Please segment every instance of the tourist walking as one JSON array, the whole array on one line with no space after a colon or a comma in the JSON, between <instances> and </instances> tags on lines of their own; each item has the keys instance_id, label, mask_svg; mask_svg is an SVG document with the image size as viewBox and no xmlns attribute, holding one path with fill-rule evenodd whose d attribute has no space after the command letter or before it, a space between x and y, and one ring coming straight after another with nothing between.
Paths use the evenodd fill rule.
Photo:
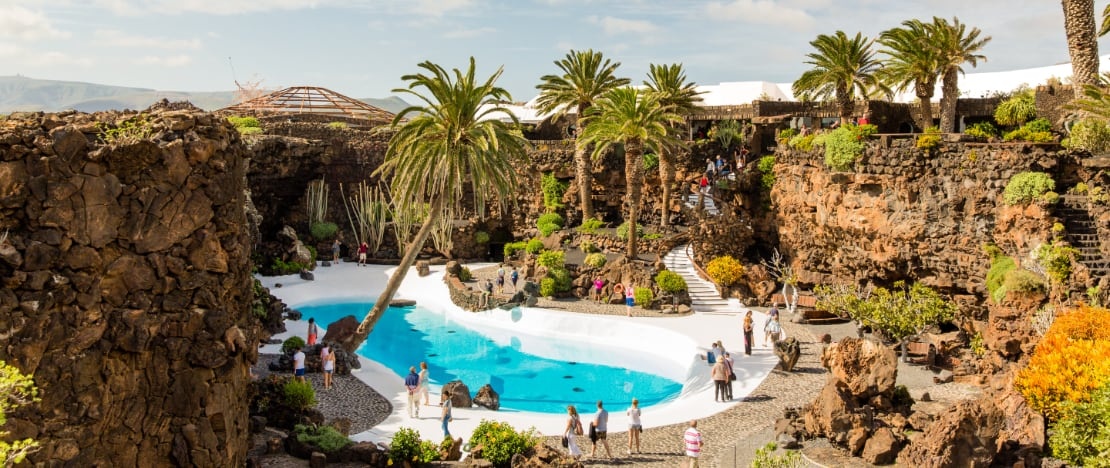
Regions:
<instances>
[{"instance_id":1,"label":"tourist walking","mask_svg":"<svg viewBox=\"0 0 1110 468\"><path fill-rule=\"evenodd\" d=\"M727 400L730 401L733 399L733 382L737 379L733 368L734 363L728 352L724 352L722 360L723 361L728 372L726 383L726 390Z\"/></svg>"},{"instance_id":2,"label":"tourist walking","mask_svg":"<svg viewBox=\"0 0 1110 468\"><path fill-rule=\"evenodd\" d=\"M583 434L583 430L577 410L572 404L567 406L568 419L564 433L565 446L568 450L568 454L573 458L578 459L582 454L577 442L576 436Z\"/></svg>"},{"instance_id":3,"label":"tourist walking","mask_svg":"<svg viewBox=\"0 0 1110 468\"><path fill-rule=\"evenodd\" d=\"M315 346L318 338L318 328L313 317L308 319L307 342L308 347Z\"/></svg>"},{"instance_id":4,"label":"tourist walking","mask_svg":"<svg viewBox=\"0 0 1110 468\"><path fill-rule=\"evenodd\" d=\"M684 433L685 454L687 459L686 468L698 468L698 459L704 444L701 433L697 428L697 420L690 420L688 429Z\"/></svg>"},{"instance_id":5,"label":"tourist walking","mask_svg":"<svg viewBox=\"0 0 1110 468\"><path fill-rule=\"evenodd\" d=\"M752 311L748 310L745 315L743 322L743 331L745 351L745 355L750 356L752 347L754 325L752 315Z\"/></svg>"},{"instance_id":6,"label":"tourist walking","mask_svg":"<svg viewBox=\"0 0 1110 468\"><path fill-rule=\"evenodd\" d=\"M765 345L769 340L771 346L772 346L779 341L781 332L781 324L779 320L779 315L775 314L770 317L765 325Z\"/></svg>"},{"instance_id":7,"label":"tourist walking","mask_svg":"<svg viewBox=\"0 0 1110 468\"><path fill-rule=\"evenodd\" d=\"M626 411L626 415L630 418L629 429L629 440L627 454L635 453L640 454L640 436L642 432L641 415L641 411L638 405L638 399L632 398L631 407Z\"/></svg>"},{"instance_id":8,"label":"tourist walking","mask_svg":"<svg viewBox=\"0 0 1110 468\"><path fill-rule=\"evenodd\" d=\"M330 389L332 385L332 377L334 372L335 360L335 355L327 344L324 344L321 350L321 359L324 375L324 385L325 389Z\"/></svg>"},{"instance_id":9,"label":"tourist walking","mask_svg":"<svg viewBox=\"0 0 1110 468\"><path fill-rule=\"evenodd\" d=\"M444 438L452 437L449 431L448 424L452 419L452 403L447 392L441 393L441 404L442 408L441 417L441 422Z\"/></svg>"},{"instance_id":10,"label":"tourist walking","mask_svg":"<svg viewBox=\"0 0 1110 468\"><path fill-rule=\"evenodd\" d=\"M406 377L404 382L408 395L408 409L410 418L419 418L419 401L417 395L417 389L419 385L419 377L414 367L410 367L410 372Z\"/></svg>"},{"instance_id":11,"label":"tourist walking","mask_svg":"<svg viewBox=\"0 0 1110 468\"><path fill-rule=\"evenodd\" d=\"M341 247L341 243L339 239L335 239L332 245L333 263L338 263L340 254Z\"/></svg>"},{"instance_id":12,"label":"tourist walking","mask_svg":"<svg viewBox=\"0 0 1110 468\"><path fill-rule=\"evenodd\" d=\"M496 279L497 285L497 290L498 294L503 294L506 277L506 272L503 265L500 265L497 271L497 275Z\"/></svg>"},{"instance_id":13,"label":"tourist walking","mask_svg":"<svg viewBox=\"0 0 1110 468\"><path fill-rule=\"evenodd\" d=\"M295 352L293 356L294 364L294 374L296 381L305 382L305 362L306 358L305 354L299 346L295 348Z\"/></svg>"},{"instance_id":14,"label":"tourist walking","mask_svg":"<svg viewBox=\"0 0 1110 468\"><path fill-rule=\"evenodd\" d=\"M519 273L514 265L511 270L510 277L511 283L513 287L514 293L518 290L517 284L519 277Z\"/></svg>"},{"instance_id":15,"label":"tourist walking","mask_svg":"<svg viewBox=\"0 0 1110 468\"><path fill-rule=\"evenodd\" d=\"M359 246L357 251L358 257L358 261L357 266L365 266L366 262L368 250L368 245L364 240Z\"/></svg>"},{"instance_id":16,"label":"tourist walking","mask_svg":"<svg viewBox=\"0 0 1110 468\"><path fill-rule=\"evenodd\" d=\"M728 373L724 359L719 359L714 365L711 370L711 377L715 385L715 401L724 401L724 399L727 395L726 387L725 385L728 378Z\"/></svg>"},{"instance_id":17,"label":"tourist walking","mask_svg":"<svg viewBox=\"0 0 1110 468\"><path fill-rule=\"evenodd\" d=\"M425 406L430 406L429 397L429 374L427 362L421 362L420 365L418 389L418 396L417 400L419 400L422 395Z\"/></svg>"},{"instance_id":18,"label":"tourist walking","mask_svg":"<svg viewBox=\"0 0 1110 468\"><path fill-rule=\"evenodd\" d=\"M607 439L607 430L608 412L603 407L603 403L600 399L597 403L597 412L594 419L591 423L592 428L596 434L596 438L592 439L593 447L592 445L591 457L594 457L599 443L603 444L608 458L612 457L610 448Z\"/></svg>"}]
</instances>

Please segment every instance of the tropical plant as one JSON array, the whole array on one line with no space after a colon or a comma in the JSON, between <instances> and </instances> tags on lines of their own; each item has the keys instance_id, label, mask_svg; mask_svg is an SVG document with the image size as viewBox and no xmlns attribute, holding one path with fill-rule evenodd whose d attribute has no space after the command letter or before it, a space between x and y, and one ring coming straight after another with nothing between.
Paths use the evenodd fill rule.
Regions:
<instances>
[{"instance_id":1,"label":"tropical plant","mask_svg":"<svg viewBox=\"0 0 1110 468\"><path fill-rule=\"evenodd\" d=\"M1036 118L1036 111L1035 98L1033 90L1026 88L1020 90L1010 97L1000 103L996 108L994 115L995 121L1004 126L1011 127L1016 127Z\"/></svg>"},{"instance_id":2,"label":"tropical plant","mask_svg":"<svg viewBox=\"0 0 1110 468\"><path fill-rule=\"evenodd\" d=\"M1074 85L1075 98L1082 98L1084 85L1097 85L1099 81L1099 64L1098 47L1094 13L1094 0L1061 0L1064 17L1064 26L1072 68L1072 81ZM1107 22L1104 17L1103 23Z\"/></svg>"},{"instance_id":3,"label":"tropical plant","mask_svg":"<svg viewBox=\"0 0 1110 468\"><path fill-rule=\"evenodd\" d=\"M764 190L765 193L770 193L776 179L773 170L776 161L775 156L771 155L762 157L758 160L757 167L761 175L761 186Z\"/></svg>"},{"instance_id":4,"label":"tropical plant","mask_svg":"<svg viewBox=\"0 0 1110 468\"><path fill-rule=\"evenodd\" d=\"M1110 318L1110 310L1084 306L1059 314L1037 345L1027 366L1019 372L1014 380L1014 386L1023 396L1031 408L1047 416L1049 420L1060 420L1068 414L1068 403L1080 403L1090 401L1093 392L1110 381L1110 327L1105 326Z\"/></svg>"},{"instance_id":5,"label":"tropical plant","mask_svg":"<svg viewBox=\"0 0 1110 468\"><path fill-rule=\"evenodd\" d=\"M22 373L19 369L0 360L0 427L4 427L8 413L23 406L35 403L40 401L38 390L31 377ZM39 444L31 438L9 440L10 432L0 430L0 465L7 466L15 466L21 464L27 456L38 449Z\"/></svg>"},{"instance_id":6,"label":"tropical plant","mask_svg":"<svg viewBox=\"0 0 1110 468\"><path fill-rule=\"evenodd\" d=\"M577 231L584 234L592 234L597 232L605 223L599 219L595 218L588 218L583 221L581 225L577 229Z\"/></svg>"},{"instance_id":7,"label":"tropical plant","mask_svg":"<svg viewBox=\"0 0 1110 468\"><path fill-rule=\"evenodd\" d=\"M660 290L673 294L686 290L688 286L685 280L681 275L669 270L662 270L654 278L655 283L659 286Z\"/></svg>"},{"instance_id":8,"label":"tropical plant","mask_svg":"<svg viewBox=\"0 0 1110 468\"><path fill-rule=\"evenodd\" d=\"M626 221L617 227L615 233L616 237L620 240L625 241L629 238L629 223ZM636 226L636 237L643 237L644 233L643 226L637 223Z\"/></svg>"},{"instance_id":9,"label":"tropical plant","mask_svg":"<svg viewBox=\"0 0 1110 468\"><path fill-rule=\"evenodd\" d=\"M831 169L838 171L846 171L851 170L856 161L861 157L866 146L867 138L877 132L877 126L869 124L862 125L845 124L826 134L824 142L825 150L824 162Z\"/></svg>"},{"instance_id":10,"label":"tropical plant","mask_svg":"<svg viewBox=\"0 0 1110 468\"><path fill-rule=\"evenodd\" d=\"M539 216L537 220L537 228L545 237L560 229L564 226L564 221L563 217L556 213L546 213Z\"/></svg>"},{"instance_id":11,"label":"tropical plant","mask_svg":"<svg viewBox=\"0 0 1110 468\"><path fill-rule=\"evenodd\" d=\"M527 141L512 132L517 119L502 104L512 101L510 94L495 84L502 72L501 68L483 82L475 76L475 60L471 57L467 71L453 70L453 74L429 61L418 65L427 72L401 77L410 87L394 90L414 97L424 104L407 107L395 116L391 128L395 129L382 165L375 172L379 177L390 178L394 203L423 205L430 200L428 215L372 308L344 347L351 352L359 347L382 316L432 229L441 217L452 218L470 185L475 210L482 216L491 195L500 203L512 199L517 187L514 161L523 160ZM499 115L507 116L511 123L500 120ZM417 92L421 87L428 95Z\"/></svg>"},{"instance_id":12,"label":"tropical plant","mask_svg":"<svg viewBox=\"0 0 1110 468\"><path fill-rule=\"evenodd\" d=\"M316 403L315 392L312 386L311 382L291 379L283 385L283 392L285 404L289 407L298 410L303 410L313 407Z\"/></svg>"},{"instance_id":13,"label":"tropical plant","mask_svg":"<svg viewBox=\"0 0 1110 468\"><path fill-rule=\"evenodd\" d=\"M583 219L593 218L592 197L592 164L588 155L587 146L580 138L584 129L583 119L592 105L609 91L629 84L630 80L626 78L618 78L615 74L620 64L604 58L602 53L591 50L583 51L570 50L563 59L553 62L562 71L562 75L545 75L541 77L541 83L536 87L541 91L536 103L540 113L553 113L553 120L560 118L568 112L574 111L576 116L575 131L576 144L575 153L575 175Z\"/></svg>"},{"instance_id":14,"label":"tropical plant","mask_svg":"<svg viewBox=\"0 0 1110 468\"><path fill-rule=\"evenodd\" d=\"M1072 125L1067 139L1063 142L1065 147L1070 149L1086 151L1090 153L1097 154L1110 151L1110 126L1106 121L1090 117L1086 117Z\"/></svg>"},{"instance_id":15,"label":"tropical plant","mask_svg":"<svg viewBox=\"0 0 1110 468\"><path fill-rule=\"evenodd\" d=\"M543 194L544 206L548 212L552 212L557 209L563 208L562 198L570 183L559 181L552 172L542 173L541 180L541 190Z\"/></svg>"},{"instance_id":16,"label":"tropical plant","mask_svg":"<svg viewBox=\"0 0 1110 468\"><path fill-rule=\"evenodd\" d=\"M391 215L390 204L384 191L376 187L372 188L365 182L359 182L349 199L343 198L344 205L352 231L356 234L358 243L367 242L369 253L377 252L383 242L387 224ZM341 183L339 192L343 192L343 187Z\"/></svg>"},{"instance_id":17,"label":"tropical plant","mask_svg":"<svg viewBox=\"0 0 1110 468\"><path fill-rule=\"evenodd\" d=\"M969 126L965 129L964 134L974 137L987 139L997 137L999 133L998 129L989 121L975 123Z\"/></svg>"},{"instance_id":18,"label":"tropical plant","mask_svg":"<svg viewBox=\"0 0 1110 468\"><path fill-rule=\"evenodd\" d=\"M513 455L522 454L534 447L539 439L534 429L523 431L517 431L508 423L483 419L475 429L470 438L470 445L475 446L483 446L481 456L497 467L509 467Z\"/></svg>"},{"instance_id":19,"label":"tropical plant","mask_svg":"<svg viewBox=\"0 0 1110 468\"><path fill-rule=\"evenodd\" d=\"M777 443L770 442L761 448L756 449L755 454L749 468L797 468L804 466L801 457L797 451L791 450L787 450L783 453L779 455L775 455L778 448Z\"/></svg>"},{"instance_id":20,"label":"tropical plant","mask_svg":"<svg viewBox=\"0 0 1110 468\"><path fill-rule=\"evenodd\" d=\"M338 227L335 223L329 222L318 222L320 223L315 223L310 226L310 231L313 237L317 240L328 240L334 237L338 231Z\"/></svg>"},{"instance_id":21,"label":"tropical plant","mask_svg":"<svg viewBox=\"0 0 1110 468\"><path fill-rule=\"evenodd\" d=\"M904 281L896 281L891 289L880 287L858 288L835 288L823 285L818 286L814 289L818 297L818 307L824 310L842 312L859 323L881 333L887 338L900 344L903 361L908 359L908 337L921 334L929 326L952 320L957 310L956 305L940 296L936 291L920 283L907 287Z\"/></svg>"},{"instance_id":22,"label":"tropical plant","mask_svg":"<svg viewBox=\"0 0 1110 468\"><path fill-rule=\"evenodd\" d=\"M453 240L453 233L455 229L453 219L449 216L441 216L432 228L428 236L432 241L434 249L448 258L452 258Z\"/></svg>"},{"instance_id":23,"label":"tropical plant","mask_svg":"<svg viewBox=\"0 0 1110 468\"><path fill-rule=\"evenodd\" d=\"M607 262L605 255L601 253L591 253L586 255L583 261L585 265L595 268L600 268L604 266Z\"/></svg>"},{"instance_id":24,"label":"tropical plant","mask_svg":"<svg viewBox=\"0 0 1110 468\"><path fill-rule=\"evenodd\" d=\"M587 124L581 135L581 142L595 144L594 157L601 156L617 143L624 146L628 212L626 222L637 223L640 214L643 179L641 160L644 150L648 148L658 151L666 147L674 147L676 139L671 130L671 126L683 123L684 119L673 111L671 106L662 105L659 94L630 87L622 87L610 91L587 112ZM626 246L626 256L632 260L637 257L638 236L628 236Z\"/></svg>"},{"instance_id":25,"label":"tropical plant","mask_svg":"<svg viewBox=\"0 0 1110 468\"><path fill-rule=\"evenodd\" d=\"M649 64L648 80L643 82L649 91L657 97L660 105L681 117L690 113L696 108L696 103L702 100L694 82L688 81L682 65L676 63L668 65ZM664 208L661 213L660 223L663 227L669 225L670 215L669 204L671 199L675 175L675 152L682 148L681 139L675 137L666 145L661 145L655 148L658 155L658 165L662 187L662 199ZM732 137L723 135L719 123L717 136L722 145L727 149L726 141L731 142ZM678 132L681 126L668 122L667 127L672 134Z\"/></svg>"},{"instance_id":26,"label":"tropical plant","mask_svg":"<svg viewBox=\"0 0 1110 468\"><path fill-rule=\"evenodd\" d=\"M328 205L327 201L328 197L328 185L322 178L308 183L305 193L306 212L310 226L315 224L324 222L326 216Z\"/></svg>"},{"instance_id":27,"label":"tropical plant","mask_svg":"<svg viewBox=\"0 0 1110 468\"><path fill-rule=\"evenodd\" d=\"M877 42L884 48L879 51L888 55L878 76L893 90L900 92L912 86L919 103L917 127L922 128L933 127L932 105L931 100L934 96L936 84L941 72L938 48L933 45L934 33L933 24L914 19L904 21L901 27L888 30L881 33Z\"/></svg>"},{"instance_id":28,"label":"tropical plant","mask_svg":"<svg viewBox=\"0 0 1110 468\"><path fill-rule=\"evenodd\" d=\"M731 256L723 256L712 259L706 267L706 272L715 283L728 287L736 284L742 277L744 273L744 268L743 264Z\"/></svg>"},{"instance_id":29,"label":"tropical plant","mask_svg":"<svg viewBox=\"0 0 1110 468\"><path fill-rule=\"evenodd\" d=\"M1051 131L1051 126L1047 119L1039 118L1031 121L1027 122L1019 128L1003 135L1003 141L1011 141L1015 140L1022 141L1027 141L1037 143L1048 143L1055 142L1055 137Z\"/></svg>"},{"instance_id":30,"label":"tropical plant","mask_svg":"<svg viewBox=\"0 0 1110 468\"><path fill-rule=\"evenodd\" d=\"M659 164L659 157L654 153L645 153L642 158L643 164L643 169L645 173L658 168Z\"/></svg>"},{"instance_id":31,"label":"tropical plant","mask_svg":"<svg viewBox=\"0 0 1110 468\"><path fill-rule=\"evenodd\" d=\"M1043 172L1027 171L1012 176L1005 188L1003 194L1004 201L1010 205L1028 204L1036 200L1042 196L1047 192L1055 189L1055 181L1048 174Z\"/></svg>"},{"instance_id":32,"label":"tropical plant","mask_svg":"<svg viewBox=\"0 0 1110 468\"><path fill-rule=\"evenodd\" d=\"M876 75L881 66L880 62L875 56L873 41L858 33L852 38L842 31L837 31L833 36L821 34L810 44L817 50L808 54L806 63L815 67L803 73L793 84L793 94L804 100L820 100L831 98L835 100L842 124L848 123L853 111L853 102L857 92L863 96L870 95L875 89L890 92Z\"/></svg>"},{"instance_id":33,"label":"tropical plant","mask_svg":"<svg viewBox=\"0 0 1110 468\"><path fill-rule=\"evenodd\" d=\"M727 152L735 145L742 145L744 142L744 135L741 123L732 119L728 119L717 122L712 128L710 133L718 142L721 147Z\"/></svg>"},{"instance_id":34,"label":"tropical plant","mask_svg":"<svg viewBox=\"0 0 1110 468\"><path fill-rule=\"evenodd\" d=\"M473 278L473 274L471 270L466 266L460 267L458 276L460 281L465 282L470 282Z\"/></svg>"},{"instance_id":35,"label":"tropical plant","mask_svg":"<svg viewBox=\"0 0 1110 468\"><path fill-rule=\"evenodd\" d=\"M992 40L989 36L980 38L981 32L976 26L969 28L955 17L950 21L934 16L932 25L933 39L931 43L937 49L942 81L942 96L940 102L941 115L939 128L942 133L952 132L955 126L956 106L959 94L958 85L959 75L964 73L962 66L967 63L974 67L981 61L986 61L986 57L978 53Z\"/></svg>"},{"instance_id":36,"label":"tropical plant","mask_svg":"<svg viewBox=\"0 0 1110 468\"><path fill-rule=\"evenodd\" d=\"M307 425L297 424L294 429L298 441L318 448L325 453L333 453L343 449L353 443L350 439L331 426L326 426Z\"/></svg>"},{"instance_id":37,"label":"tropical plant","mask_svg":"<svg viewBox=\"0 0 1110 468\"><path fill-rule=\"evenodd\" d=\"M1073 247L1057 244L1051 241L1042 244L1033 250L1033 256L1044 270L1048 277L1057 285L1066 285L1071 275L1073 262L1079 257L1080 252Z\"/></svg>"}]
</instances>

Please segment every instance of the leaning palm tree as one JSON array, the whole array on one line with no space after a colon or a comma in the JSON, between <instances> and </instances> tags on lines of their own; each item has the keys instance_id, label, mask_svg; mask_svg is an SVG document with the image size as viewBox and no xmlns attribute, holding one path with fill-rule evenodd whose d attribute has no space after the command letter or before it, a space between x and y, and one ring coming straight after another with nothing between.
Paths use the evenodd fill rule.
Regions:
<instances>
[{"instance_id":1,"label":"leaning palm tree","mask_svg":"<svg viewBox=\"0 0 1110 468\"><path fill-rule=\"evenodd\" d=\"M940 132L950 132L954 130L957 100L959 95L958 84L959 75L964 73L962 65L967 62L974 68L979 61L986 61L986 56L978 54L991 39L990 35L980 38L981 32L977 27L969 28L954 17L952 22L934 16L932 26L934 37L933 43L938 50L942 76L942 86Z\"/></svg>"},{"instance_id":2,"label":"leaning palm tree","mask_svg":"<svg viewBox=\"0 0 1110 468\"><path fill-rule=\"evenodd\" d=\"M1093 0L1061 0L1064 16L1064 23L1073 73L1073 87L1076 99L1084 97L1085 85L1099 85L1099 62L1097 38L1095 22L1094 4ZM1109 25L1105 14L1110 11L1110 4L1104 12L1103 24L1101 34L1105 34Z\"/></svg>"},{"instance_id":3,"label":"leaning palm tree","mask_svg":"<svg viewBox=\"0 0 1110 468\"><path fill-rule=\"evenodd\" d=\"M626 254L629 260L636 258L638 236L636 227L640 211L642 192L643 167L642 158L646 147L658 151L662 147L674 144L674 137L669 127L685 121L671 107L661 105L658 94L630 87L622 87L610 91L586 113L586 126L580 137L584 143L595 145L593 153L594 157L600 157L615 144L624 144L628 214L626 221L629 227Z\"/></svg>"},{"instance_id":4,"label":"leaning palm tree","mask_svg":"<svg viewBox=\"0 0 1110 468\"><path fill-rule=\"evenodd\" d=\"M872 47L873 41L858 33L851 39L842 31L838 31L833 35L820 35L810 43L817 51L806 55L810 60L804 62L815 67L803 73L793 84L793 92L803 100L835 98L842 124L848 123L853 111L853 103L857 90L861 96L871 95L875 89L886 89L885 85L877 78L876 73L881 66Z\"/></svg>"},{"instance_id":5,"label":"leaning palm tree","mask_svg":"<svg viewBox=\"0 0 1110 468\"><path fill-rule=\"evenodd\" d=\"M877 42L884 47L879 52L888 55L879 74L881 79L894 90L901 92L912 86L920 105L919 119L917 123L919 128L924 129L933 126L932 105L931 100L934 96L936 83L941 71L938 58L939 54L933 42L933 34L931 25L915 19L904 21L901 27L882 32Z\"/></svg>"},{"instance_id":6,"label":"leaning palm tree","mask_svg":"<svg viewBox=\"0 0 1110 468\"><path fill-rule=\"evenodd\" d=\"M393 91L412 95L423 104L408 107L397 114L390 127L397 130L390 140L384 162L374 174L384 177L391 176L391 192L400 202L429 207L425 219L375 304L360 324L355 334L343 346L350 351L357 349L379 321L431 231L443 217L450 217L460 210L467 186L471 187L475 206L480 216L491 201L501 203L512 198L517 186L516 173L513 165L523 160L528 142L514 132L516 118L500 104L511 101L510 93L494 84L503 71L499 69L483 83L475 77L475 61L472 56L465 72L455 68L451 74L438 65L427 61L418 65L426 72L402 77L410 86ZM500 117L507 117L512 123L503 122ZM413 113L410 120L402 120Z\"/></svg>"},{"instance_id":7,"label":"leaning palm tree","mask_svg":"<svg viewBox=\"0 0 1110 468\"><path fill-rule=\"evenodd\" d=\"M544 75L537 87L541 92L537 101L538 110L543 113L554 113L552 118L559 118L572 109L576 111L575 136L576 140L575 161L576 182L583 219L593 218L592 195L592 164L588 155L586 146L579 141L583 130L582 119L586 111L598 99L607 92L630 83L630 79L617 77L615 73L620 64L603 58L602 53L591 50L583 51L572 50L561 60L554 62L562 71L562 75Z\"/></svg>"},{"instance_id":8,"label":"leaning palm tree","mask_svg":"<svg viewBox=\"0 0 1110 468\"><path fill-rule=\"evenodd\" d=\"M696 107L696 103L702 100L695 84L687 81L685 73L681 64L676 63L668 65L649 64L649 80L642 82L651 92L656 95L661 105L669 107L672 112L684 116L692 112ZM675 148L661 147L658 149L659 161L659 167L662 186L662 203L661 226L667 226L669 222L671 194L675 176ZM669 129L673 132L678 131L678 125L670 125Z\"/></svg>"}]
</instances>

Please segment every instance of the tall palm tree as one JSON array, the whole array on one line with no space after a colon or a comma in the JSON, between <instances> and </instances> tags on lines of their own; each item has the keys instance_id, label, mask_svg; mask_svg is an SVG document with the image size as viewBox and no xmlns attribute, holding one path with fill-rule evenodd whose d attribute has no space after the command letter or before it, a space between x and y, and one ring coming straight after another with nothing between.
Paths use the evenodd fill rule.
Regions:
<instances>
[{"instance_id":1,"label":"tall palm tree","mask_svg":"<svg viewBox=\"0 0 1110 468\"><path fill-rule=\"evenodd\" d=\"M629 84L630 79L617 77L615 73L620 64L604 58L601 52L596 52L591 49L584 51L571 50L562 60L553 62L562 70L562 75L545 75L541 77L541 82L537 87L541 92L537 101L539 111L545 113L553 112L556 118L565 115L571 108L576 111L575 135L576 141L575 160L576 182L579 192L580 206L584 220L593 217L592 196L592 163L587 153L587 147L579 141L583 128L581 121L586 112L602 95L611 90Z\"/></svg>"},{"instance_id":2,"label":"tall palm tree","mask_svg":"<svg viewBox=\"0 0 1110 468\"><path fill-rule=\"evenodd\" d=\"M649 80L642 82L650 91L656 95L661 105L669 107L672 112L684 117L696 108L696 103L702 101L700 94L696 89L696 84L687 81L682 64L675 63L668 65L649 64ZM661 147L658 149L660 174L662 186L662 205L661 226L667 226L669 222L671 193L675 175L675 161L674 148ZM677 131L679 127L675 125L668 126L672 132Z\"/></svg>"},{"instance_id":3,"label":"tall palm tree","mask_svg":"<svg viewBox=\"0 0 1110 468\"><path fill-rule=\"evenodd\" d=\"M636 227L639 216L642 195L643 171L642 159L645 148L659 149L664 146L674 144L675 138L669 127L684 122L683 118L673 111L671 107L662 105L658 95L649 91L628 87L610 90L588 110L586 116L586 126L580 137L582 142L595 145L593 155L600 156L615 144L623 144L625 153L625 167L627 194L629 235L626 246L626 255L630 260L636 258L638 236Z\"/></svg>"},{"instance_id":4,"label":"tall palm tree","mask_svg":"<svg viewBox=\"0 0 1110 468\"><path fill-rule=\"evenodd\" d=\"M857 91L863 96L871 95L874 89L886 90L886 86L878 80L876 73L880 67L880 62L875 56L875 52L872 47L873 41L858 33L851 39L842 31L838 31L833 35L820 35L810 43L817 51L806 55L810 60L804 62L815 67L803 73L793 84L793 93L805 100L834 98L838 108L842 123L848 123L853 111L853 100Z\"/></svg>"},{"instance_id":5,"label":"tall palm tree","mask_svg":"<svg viewBox=\"0 0 1110 468\"><path fill-rule=\"evenodd\" d=\"M1076 99L1084 97L1084 89L1086 85L1099 85L1099 62L1097 38L1095 22L1094 4L1093 0L1061 0L1064 16L1064 24L1073 73L1072 81ZM1102 32L1104 35L1107 28L1107 19L1104 15ZM1110 5L1103 13L1110 12Z\"/></svg>"},{"instance_id":6,"label":"tall palm tree","mask_svg":"<svg viewBox=\"0 0 1110 468\"><path fill-rule=\"evenodd\" d=\"M442 217L452 216L458 211L468 184L472 189L474 204L480 214L491 200L500 203L510 199L518 186L514 166L524 159L527 141L514 132L516 118L500 103L511 102L510 93L494 84L503 72L500 68L484 82L475 77L475 61L472 56L465 72L455 69L449 73L439 65L426 61L418 65L426 72L401 77L410 86L392 91L412 95L423 104L410 106L398 113L392 123L395 132L390 141L383 165L374 173L382 177L391 176L391 193L402 203L428 205L428 212L421 227L409 245L398 268L394 271L374 306L360 324L356 332L344 346L349 352L357 349L379 321L431 231ZM498 120L499 114L508 117L513 123ZM415 115L402 123L409 114Z\"/></svg>"},{"instance_id":7,"label":"tall palm tree","mask_svg":"<svg viewBox=\"0 0 1110 468\"><path fill-rule=\"evenodd\" d=\"M933 43L938 50L942 76L942 86L940 132L954 132L957 99L959 95L958 84L959 75L964 73L962 65L967 62L974 68L980 60L986 62L986 57L979 53L991 39L990 35L980 38L981 31L975 27L969 28L954 17L952 22L934 16L932 26L934 37Z\"/></svg>"},{"instance_id":8,"label":"tall palm tree","mask_svg":"<svg viewBox=\"0 0 1110 468\"><path fill-rule=\"evenodd\" d=\"M933 34L931 25L915 19L904 21L901 27L881 32L878 41L884 48L879 52L888 55L880 72L881 79L891 88L900 92L912 86L920 104L918 127L924 129L933 126L933 121L931 101L935 93L936 83L940 75L939 52L933 43Z\"/></svg>"}]
</instances>

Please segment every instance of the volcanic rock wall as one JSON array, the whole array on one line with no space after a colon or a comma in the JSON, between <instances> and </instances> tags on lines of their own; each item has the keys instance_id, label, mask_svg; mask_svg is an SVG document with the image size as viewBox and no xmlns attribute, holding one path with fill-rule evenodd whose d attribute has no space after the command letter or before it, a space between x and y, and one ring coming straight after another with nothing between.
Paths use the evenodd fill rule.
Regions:
<instances>
[{"instance_id":1,"label":"volcanic rock wall","mask_svg":"<svg viewBox=\"0 0 1110 468\"><path fill-rule=\"evenodd\" d=\"M832 172L824 166L821 153L780 150L772 194L780 246L800 275L801 282L810 285L875 279L881 281L918 280L972 303L972 294L981 295L989 261L981 246L992 242L1023 259L1030 249L1048 238L1052 222L1049 211L1040 206L1006 207L1000 195L1011 176L1028 169L1053 173L1067 156L1038 146L1022 144L985 146L976 144L946 143L932 156L914 147L914 139L872 142L853 172Z\"/></svg>"},{"instance_id":2,"label":"volcanic rock wall","mask_svg":"<svg viewBox=\"0 0 1110 468\"><path fill-rule=\"evenodd\" d=\"M10 414L6 428L16 437L34 437L42 447L30 460L48 466L243 466L248 446L248 367L257 357L257 320L251 314L250 250L244 218L246 150L228 122L183 104L153 108L144 113L56 114L16 116L0 123L0 236L7 235L0 243L0 358L33 376L43 401ZM135 124L115 135L116 144L99 143L100 121L113 126L130 117Z\"/></svg>"}]
</instances>

